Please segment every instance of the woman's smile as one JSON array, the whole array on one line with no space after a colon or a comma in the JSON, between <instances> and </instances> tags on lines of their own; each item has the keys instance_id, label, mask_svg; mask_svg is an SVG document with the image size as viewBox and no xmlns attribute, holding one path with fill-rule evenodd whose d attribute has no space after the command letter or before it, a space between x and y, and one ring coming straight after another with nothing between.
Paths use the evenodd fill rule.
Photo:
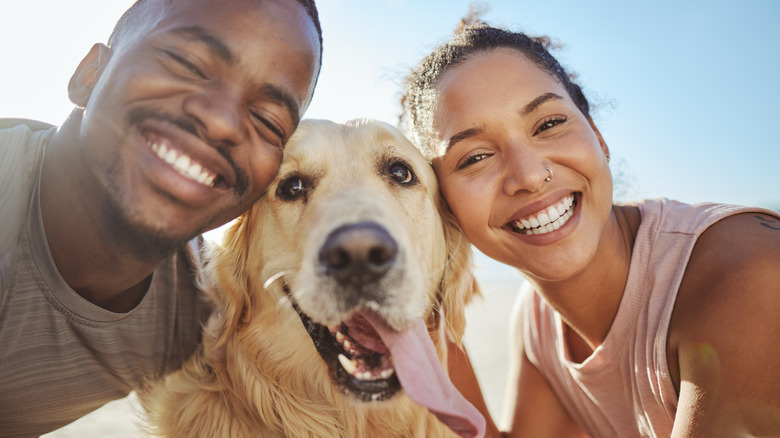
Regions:
<instances>
[{"instance_id":1,"label":"woman's smile","mask_svg":"<svg viewBox=\"0 0 780 438\"><path fill-rule=\"evenodd\" d=\"M566 223L573 215L577 205L574 194L574 192L553 204L533 214L521 219L511 221L505 226L514 232L527 235L539 235L549 233L558 229Z\"/></svg>"}]
</instances>

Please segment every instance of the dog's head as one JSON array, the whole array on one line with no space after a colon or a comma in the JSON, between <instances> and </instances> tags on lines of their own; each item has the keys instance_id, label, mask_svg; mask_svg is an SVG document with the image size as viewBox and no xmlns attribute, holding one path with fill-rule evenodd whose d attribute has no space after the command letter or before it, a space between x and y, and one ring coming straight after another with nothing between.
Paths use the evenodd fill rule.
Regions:
<instances>
[{"instance_id":1,"label":"dog's head","mask_svg":"<svg viewBox=\"0 0 780 438\"><path fill-rule=\"evenodd\" d=\"M381 122L356 121L343 125L325 121L304 120L287 145L280 171L263 198L226 232L223 245L210 257L211 283L219 285L220 333L224 344L239 331L254 331L268 347L261 352L247 352L270 360L272 348L280 360L303 360L306 367L322 366L311 363L315 347L340 391L363 401L388 399L400 389L390 351L378 334L380 327L399 332L410 330L422 317L435 338L442 361L444 335L459 343L465 326L464 306L477 292L471 266L471 250L440 197L436 179L428 162L398 130ZM314 345L301 345L299 341L305 329ZM304 323L291 324L289 319L299 317Z\"/></svg>"}]
</instances>

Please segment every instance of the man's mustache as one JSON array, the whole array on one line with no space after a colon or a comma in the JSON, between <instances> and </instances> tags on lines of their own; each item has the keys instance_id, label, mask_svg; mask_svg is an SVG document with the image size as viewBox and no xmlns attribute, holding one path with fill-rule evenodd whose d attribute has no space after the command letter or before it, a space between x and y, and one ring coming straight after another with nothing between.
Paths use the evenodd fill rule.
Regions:
<instances>
[{"instance_id":1,"label":"man's mustache","mask_svg":"<svg viewBox=\"0 0 780 438\"><path fill-rule=\"evenodd\" d=\"M236 165L229 152L230 148L235 146L234 142L224 141L216 141L208 139L201 131L197 124L188 119L175 116L169 113L151 108L136 108L129 112L129 126L139 125L143 120L150 119L165 121L196 137L216 150L222 157L226 159L236 175L236 182L233 189L238 196L242 196L248 189L248 178L245 172Z\"/></svg>"}]
</instances>

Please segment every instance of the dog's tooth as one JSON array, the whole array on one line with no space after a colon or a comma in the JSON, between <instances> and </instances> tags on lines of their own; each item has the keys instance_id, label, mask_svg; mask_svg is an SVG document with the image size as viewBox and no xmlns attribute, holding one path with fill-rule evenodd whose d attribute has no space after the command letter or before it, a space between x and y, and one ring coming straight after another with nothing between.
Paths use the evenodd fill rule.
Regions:
<instances>
[{"instance_id":1,"label":"dog's tooth","mask_svg":"<svg viewBox=\"0 0 780 438\"><path fill-rule=\"evenodd\" d=\"M339 354L338 359L342 366L349 374L354 375L356 371L357 365L356 361L348 358L344 354Z\"/></svg>"},{"instance_id":2,"label":"dog's tooth","mask_svg":"<svg viewBox=\"0 0 780 438\"><path fill-rule=\"evenodd\" d=\"M375 393L371 395L372 402L373 401L378 401L381 395L380 393Z\"/></svg>"},{"instance_id":3,"label":"dog's tooth","mask_svg":"<svg viewBox=\"0 0 780 438\"><path fill-rule=\"evenodd\" d=\"M340 343L341 343L346 339L345 335L344 335L339 331L337 331L336 334L336 340Z\"/></svg>"},{"instance_id":4,"label":"dog's tooth","mask_svg":"<svg viewBox=\"0 0 780 438\"><path fill-rule=\"evenodd\" d=\"M351 350L352 348L352 344L349 340L345 338L343 341L343 346L345 350Z\"/></svg>"},{"instance_id":5,"label":"dog's tooth","mask_svg":"<svg viewBox=\"0 0 780 438\"><path fill-rule=\"evenodd\" d=\"M390 377L394 374L394 369L392 368L390 368L385 370L380 373L380 377L383 379L386 379Z\"/></svg>"},{"instance_id":6,"label":"dog's tooth","mask_svg":"<svg viewBox=\"0 0 780 438\"><path fill-rule=\"evenodd\" d=\"M372 380L372 376L370 372L369 371L359 373L353 375L360 380Z\"/></svg>"}]
</instances>

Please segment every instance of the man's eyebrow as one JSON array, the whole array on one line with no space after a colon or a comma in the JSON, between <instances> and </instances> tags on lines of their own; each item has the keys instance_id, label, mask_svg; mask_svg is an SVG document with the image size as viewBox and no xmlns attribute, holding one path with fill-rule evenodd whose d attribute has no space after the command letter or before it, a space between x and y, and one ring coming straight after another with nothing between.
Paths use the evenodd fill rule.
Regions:
<instances>
[{"instance_id":1,"label":"man's eyebrow","mask_svg":"<svg viewBox=\"0 0 780 438\"><path fill-rule=\"evenodd\" d=\"M260 88L260 94L274 103L286 108L292 121L294 128L298 126L300 119L300 107L296 99L288 93L277 87L267 83Z\"/></svg>"},{"instance_id":2,"label":"man's eyebrow","mask_svg":"<svg viewBox=\"0 0 780 438\"><path fill-rule=\"evenodd\" d=\"M522 108L520 112L521 115L528 115L534 111L540 106L546 102L552 100L562 100L563 98L559 95L552 92L548 92L536 98Z\"/></svg>"},{"instance_id":3,"label":"man's eyebrow","mask_svg":"<svg viewBox=\"0 0 780 438\"><path fill-rule=\"evenodd\" d=\"M185 38L197 41L203 44L220 59L228 64L234 64L236 59L232 52L226 44L211 34L205 29L199 26L188 26L173 29L173 33L178 34ZM300 120L300 107L296 99L288 93L273 85L267 84L259 89L260 94L275 103L286 108L293 122L293 126L297 126Z\"/></svg>"},{"instance_id":4,"label":"man's eyebrow","mask_svg":"<svg viewBox=\"0 0 780 438\"><path fill-rule=\"evenodd\" d=\"M484 128L480 127L475 128L471 128L460 132L450 137L445 152L452 148L455 144L459 142L478 135L484 132Z\"/></svg>"},{"instance_id":5,"label":"man's eyebrow","mask_svg":"<svg viewBox=\"0 0 780 438\"><path fill-rule=\"evenodd\" d=\"M198 41L203 44L213 53L219 58L226 63L231 64L235 64L235 57L227 45L222 41L210 33L205 29L199 26L188 26L173 29L172 32L190 40Z\"/></svg>"}]
</instances>

